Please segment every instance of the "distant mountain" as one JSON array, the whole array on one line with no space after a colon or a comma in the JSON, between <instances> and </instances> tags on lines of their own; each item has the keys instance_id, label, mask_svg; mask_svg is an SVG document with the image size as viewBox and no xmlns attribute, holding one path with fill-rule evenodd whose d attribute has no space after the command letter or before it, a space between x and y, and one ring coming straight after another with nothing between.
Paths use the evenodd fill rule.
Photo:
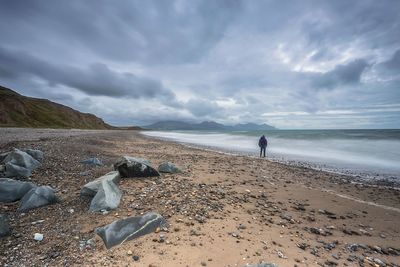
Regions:
<instances>
[{"instance_id":1,"label":"distant mountain","mask_svg":"<svg viewBox=\"0 0 400 267\"><path fill-rule=\"evenodd\" d=\"M0 86L0 127L22 127L45 128L66 128L89 129L113 129L114 127L109 125L99 118L92 114L86 113L82 113L69 107L56 103L50 101L46 99L41 99L28 97L21 95L10 89Z\"/></svg>"},{"instance_id":2,"label":"distant mountain","mask_svg":"<svg viewBox=\"0 0 400 267\"><path fill-rule=\"evenodd\" d=\"M272 130L277 128L266 124L260 124L260 125L252 123L240 124L229 126L221 124L211 121L206 121L199 123L190 123L178 121L161 121L150 125L144 126L142 127L146 129L157 130L219 130L242 131L265 130Z\"/></svg>"}]
</instances>

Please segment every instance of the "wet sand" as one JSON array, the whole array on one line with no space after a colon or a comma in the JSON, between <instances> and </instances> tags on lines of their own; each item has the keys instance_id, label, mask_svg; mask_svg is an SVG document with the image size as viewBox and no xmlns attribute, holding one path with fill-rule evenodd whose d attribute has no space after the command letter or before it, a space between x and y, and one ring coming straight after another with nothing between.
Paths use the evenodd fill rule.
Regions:
<instances>
[{"instance_id":1,"label":"wet sand","mask_svg":"<svg viewBox=\"0 0 400 267\"><path fill-rule=\"evenodd\" d=\"M241 266L266 261L282 266L377 266L383 262L390 266L400 265L400 191L396 189L349 183L349 177L306 168L286 165L262 159L231 155L189 147L179 144L145 137L134 131L72 131L65 130L1 129L0 152L5 152L13 147L41 149L45 154L44 164L32 174L31 180L41 185L49 185L57 189L60 203L23 213L17 213L18 203L1 204L0 212L10 216L13 235L0 239L0 265L15 266L72 266L76 265L117 266ZM107 214L88 213L89 202L79 198L79 191L84 184L110 171L112 163L122 154L147 158L156 166L165 161L173 162L185 171L180 174L162 174L160 178L124 179L118 184L124 193L119 208ZM99 237L94 234L94 229L120 218L142 214L148 211L155 211L164 216L170 224L169 231L150 234L107 250ZM102 167L87 167L78 162L90 156L96 156L106 164ZM44 233L44 240L40 242L33 240L34 233ZM95 237L95 248L84 245L85 241ZM138 256L139 260L135 261L132 256ZM31 224L39 220L44 222Z\"/></svg>"}]
</instances>

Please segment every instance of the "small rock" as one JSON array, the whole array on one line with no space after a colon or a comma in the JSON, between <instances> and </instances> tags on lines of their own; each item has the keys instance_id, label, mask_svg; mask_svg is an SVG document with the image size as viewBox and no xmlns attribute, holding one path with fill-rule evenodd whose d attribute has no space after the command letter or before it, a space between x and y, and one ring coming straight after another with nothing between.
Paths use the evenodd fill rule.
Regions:
<instances>
[{"instance_id":1,"label":"small rock","mask_svg":"<svg viewBox=\"0 0 400 267\"><path fill-rule=\"evenodd\" d=\"M34 240L38 241L42 241L44 237L43 234L39 233L35 233L34 236Z\"/></svg>"},{"instance_id":2,"label":"small rock","mask_svg":"<svg viewBox=\"0 0 400 267\"><path fill-rule=\"evenodd\" d=\"M239 224L238 229L239 229L243 230L247 228L245 225L241 224Z\"/></svg>"},{"instance_id":3,"label":"small rock","mask_svg":"<svg viewBox=\"0 0 400 267\"><path fill-rule=\"evenodd\" d=\"M164 173L181 173L182 171L177 166L170 162L165 162L161 164L160 164L158 168L158 171Z\"/></svg>"}]
</instances>

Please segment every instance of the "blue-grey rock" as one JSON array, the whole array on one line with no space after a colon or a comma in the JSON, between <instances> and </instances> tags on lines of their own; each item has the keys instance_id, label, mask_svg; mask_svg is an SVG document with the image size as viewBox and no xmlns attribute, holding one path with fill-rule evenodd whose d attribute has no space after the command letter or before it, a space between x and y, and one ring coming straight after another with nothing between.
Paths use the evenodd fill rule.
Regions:
<instances>
[{"instance_id":1,"label":"blue-grey rock","mask_svg":"<svg viewBox=\"0 0 400 267\"><path fill-rule=\"evenodd\" d=\"M101 187L97 193L93 198L90 205L89 211L93 212L105 210L111 210L116 208L119 206L122 195L122 193L116 184L110 181L104 180Z\"/></svg>"},{"instance_id":2,"label":"blue-grey rock","mask_svg":"<svg viewBox=\"0 0 400 267\"><path fill-rule=\"evenodd\" d=\"M34 149L24 149L23 151L25 152L31 156L35 159L40 162L43 162L44 158L44 153L42 151Z\"/></svg>"},{"instance_id":3,"label":"blue-grey rock","mask_svg":"<svg viewBox=\"0 0 400 267\"><path fill-rule=\"evenodd\" d=\"M32 171L40 166L40 162L27 153L18 149L14 149L13 151L9 152L5 158L3 159L2 163L5 167L4 172L4 177L13 177L17 176L24 177L29 177L32 173Z\"/></svg>"},{"instance_id":4,"label":"blue-grey rock","mask_svg":"<svg viewBox=\"0 0 400 267\"><path fill-rule=\"evenodd\" d=\"M181 173L182 171L174 164L170 162L165 162L161 164L160 164L158 168L158 171L164 173Z\"/></svg>"},{"instance_id":5,"label":"blue-grey rock","mask_svg":"<svg viewBox=\"0 0 400 267\"><path fill-rule=\"evenodd\" d=\"M20 181L7 178L0 178L0 202L12 202L16 201L20 199L30 190L35 187L37 186L30 182L28 182Z\"/></svg>"},{"instance_id":6,"label":"blue-grey rock","mask_svg":"<svg viewBox=\"0 0 400 267\"><path fill-rule=\"evenodd\" d=\"M96 211L107 210L111 210L116 208L119 206L122 195L122 193L117 185L120 179L119 171L112 171L101 177L97 178L97 179L86 184L81 190L80 195L83 197L93 197L90 206L89 211L95 212Z\"/></svg>"},{"instance_id":7,"label":"blue-grey rock","mask_svg":"<svg viewBox=\"0 0 400 267\"><path fill-rule=\"evenodd\" d=\"M27 192L21 200L20 206L18 210L23 212L40 207L55 203L57 202L57 199L53 189L49 186L39 186L41 187L36 187Z\"/></svg>"},{"instance_id":8,"label":"blue-grey rock","mask_svg":"<svg viewBox=\"0 0 400 267\"><path fill-rule=\"evenodd\" d=\"M125 242L153 232L158 228L163 228L167 227L167 222L160 214L152 212L148 212L142 216L132 217L115 221L108 225L96 229L96 233L101 237L105 245L108 249L117 245L119 245Z\"/></svg>"},{"instance_id":9,"label":"blue-grey rock","mask_svg":"<svg viewBox=\"0 0 400 267\"><path fill-rule=\"evenodd\" d=\"M89 165L92 166L103 166L103 164L99 159L95 157L91 157L91 158L86 159L80 162L83 164Z\"/></svg>"},{"instance_id":10,"label":"blue-grey rock","mask_svg":"<svg viewBox=\"0 0 400 267\"><path fill-rule=\"evenodd\" d=\"M9 221L7 215L3 214L0 214L0 238L3 237L7 236L11 234L11 229L9 223Z\"/></svg>"},{"instance_id":11,"label":"blue-grey rock","mask_svg":"<svg viewBox=\"0 0 400 267\"><path fill-rule=\"evenodd\" d=\"M120 159L114 164L114 169L119 171L120 175L124 178L131 177L147 177L158 176L160 175L157 170L152 167L150 161L149 161L145 159L127 156L125 156Z\"/></svg>"}]
</instances>

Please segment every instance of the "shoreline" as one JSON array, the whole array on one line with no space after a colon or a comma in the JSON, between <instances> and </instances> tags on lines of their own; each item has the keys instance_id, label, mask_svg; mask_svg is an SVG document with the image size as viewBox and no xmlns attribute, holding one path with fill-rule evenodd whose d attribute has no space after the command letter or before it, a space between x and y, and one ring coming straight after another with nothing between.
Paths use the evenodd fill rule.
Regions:
<instances>
[{"instance_id":1,"label":"shoreline","mask_svg":"<svg viewBox=\"0 0 400 267\"><path fill-rule=\"evenodd\" d=\"M15 147L33 147L41 149L45 154L44 165L35 171L29 180L41 185L49 185L55 188L61 201L56 204L36 209L24 214L16 212L19 203L0 204L0 212L8 214L13 232L11 236L1 239L0 246L0 265L9 266L74 266L78 265L107 266L213 266L240 267L261 262L275 263L279 266L369 266L378 262L385 262L386 266L399 266L400 258L400 190L340 182L340 175L239 155L230 155L201 148L193 148L171 141L163 141L141 134L137 131L100 131L71 136L68 130L61 131L55 136L44 138L43 130L26 129L15 132L13 138L20 141L0 142L0 153ZM183 169L183 174L163 174L159 177L140 179L129 178L120 180L119 186L123 193L119 207L106 214L88 212L89 203L79 198L79 192L83 185L110 171L111 166L122 154L150 159L154 166L166 161L171 161ZM113 249L106 249L100 238L95 234L94 229L122 218L143 214L149 211L156 211L166 218L170 226L168 232L152 233L125 243ZM100 167L87 167L78 162L90 156L99 157L105 165ZM33 233L43 233L44 239L40 242L33 240ZM94 240L95 247L86 249L87 240ZM132 255L139 256L138 262L132 259Z\"/></svg>"},{"instance_id":2,"label":"shoreline","mask_svg":"<svg viewBox=\"0 0 400 267\"><path fill-rule=\"evenodd\" d=\"M370 183L358 181L353 179L356 175L347 174L339 172L322 169L314 168L301 163L301 162L292 164L288 162L270 159L271 158L262 158L243 153L222 151L217 148L198 145L170 140L168 138L156 137L146 135L139 131L139 134L146 138L153 139L165 142L182 145L186 147L194 149L203 150L207 152L211 152L229 156L240 157L246 157L253 160L265 160L274 163L280 164L291 167L308 169L319 172L325 173L331 175L340 175L340 177L336 177L337 182L344 182L349 183L355 185L367 186L368 187L380 189L395 190L400 192L400 183L396 183L396 186L389 186L380 184L376 184L371 181ZM331 193L339 197L344 198L361 203L365 204L379 207L390 210L395 211L400 213L400 208L393 207L379 204L355 198L350 196L337 193L327 189L321 188L320 190L323 192ZM306 186L303 183L302 186ZM314 189L313 187L308 189Z\"/></svg>"},{"instance_id":3,"label":"shoreline","mask_svg":"<svg viewBox=\"0 0 400 267\"><path fill-rule=\"evenodd\" d=\"M400 190L400 181L390 181L389 178L375 179L380 176L378 173L373 174L368 172L358 173L352 173L349 169L347 173L342 171L338 168L325 168L318 165L314 163L304 161L288 160L280 160L275 157L269 158L268 157L263 159L255 155L248 153L236 151L231 151L216 147L203 145L199 145L191 143L179 141L172 140L168 138L155 136L147 135L142 131L138 131L138 133L147 138L153 138L157 140L179 144L183 145L189 148L201 149L202 150L219 153L226 155L235 156L244 156L253 159L260 159L285 165L290 166L310 169L315 171L319 171L342 176L341 178L346 180L350 182L350 183L366 185L373 187L386 188L391 189ZM392 177L391 177L391 179L397 179Z\"/></svg>"}]
</instances>

